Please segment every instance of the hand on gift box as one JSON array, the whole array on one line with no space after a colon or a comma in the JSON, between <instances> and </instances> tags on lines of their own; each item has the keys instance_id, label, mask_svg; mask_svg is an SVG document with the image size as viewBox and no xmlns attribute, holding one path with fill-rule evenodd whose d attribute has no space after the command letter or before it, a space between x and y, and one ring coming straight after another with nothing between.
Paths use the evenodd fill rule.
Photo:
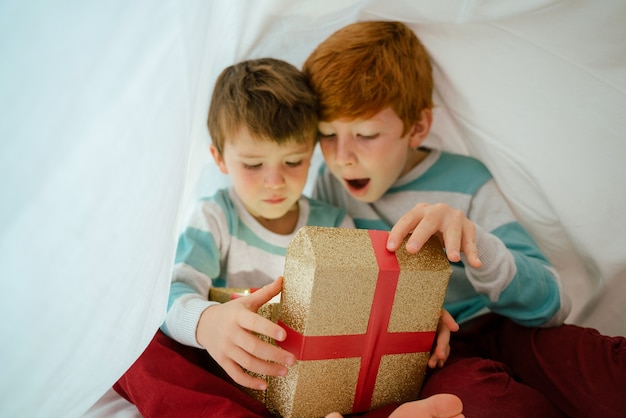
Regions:
<instances>
[{"instance_id":1,"label":"hand on gift box","mask_svg":"<svg viewBox=\"0 0 626 418\"><path fill-rule=\"evenodd\" d=\"M196 333L196 337L199 342L236 383L253 389L266 390L267 383L244 372L242 368L262 375L284 376L287 372L287 366L291 365L296 361L294 355L278 347L259 339L254 333L267 336L282 342L286 336L286 332L278 325L267 319L257 314L257 310L281 291L282 285L282 277L272 283L245 297L237 298L225 303L209 307L201 314Z\"/></svg>"},{"instance_id":2,"label":"hand on gift box","mask_svg":"<svg viewBox=\"0 0 626 418\"><path fill-rule=\"evenodd\" d=\"M455 332L459 330L459 326L449 312L442 308L440 320L438 326L435 347L432 352L427 365L431 368L439 367L443 367L450 353L450 338L451 332Z\"/></svg>"},{"instance_id":3,"label":"hand on gift box","mask_svg":"<svg viewBox=\"0 0 626 418\"><path fill-rule=\"evenodd\" d=\"M387 246L388 251L396 251L405 237L411 234L406 244L406 248L409 253L417 253L431 236L436 235L442 242L449 260L456 263L461 260L460 253L464 251L470 265L475 268L480 268L482 264L478 256L475 225L459 210L444 204L433 204L419 203L401 218L390 231Z\"/></svg>"}]
</instances>

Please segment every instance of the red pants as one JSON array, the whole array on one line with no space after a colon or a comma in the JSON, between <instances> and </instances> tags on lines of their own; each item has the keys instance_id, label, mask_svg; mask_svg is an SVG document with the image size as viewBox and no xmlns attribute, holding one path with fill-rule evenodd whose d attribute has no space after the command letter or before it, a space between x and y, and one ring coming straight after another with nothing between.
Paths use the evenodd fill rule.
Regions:
<instances>
[{"instance_id":1,"label":"red pants","mask_svg":"<svg viewBox=\"0 0 626 418\"><path fill-rule=\"evenodd\" d=\"M463 325L460 331L452 335L450 358L444 368L429 372L422 388L422 398L438 393L454 393L462 399L466 418L541 418L545 417L598 418L626 417L626 339L622 337L605 337L591 329L568 325L552 328L528 328L520 326L501 316L490 314ZM182 345L170 339L159 331L142 355L113 387L118 393L137 406L143 417L272 417L263 404L239 390L205 351ZM390 406L365 414L367 418L386 417L397 405Z\"/></svg>"},{"instance_id":2,"label":"red pants","mask_svg":"<svg viewBox=\"0 0 626 418\"><path fill-rule=\"evenodd\" d=\"M163 418L197 417L208 418L239 418L274 417L263 404L241 391L209 355L206 351L180 344L158 331L148 347L131 367L118 381L114 386L115 391L135 405L144 418L156 417ZM369 418L386 418L398 405L390 405L363 415Z\"/></svg>"},{"instance_id":3,"label":"red pants","mask_svg":"<svg viewBox=\"0 0 626 418\"><path fill-rule=\"evenodd\" d=\"M550 328L529 328L520 326L508 319L494 314L489 314L461 326L460 331L451 335L451 355L444 368L430 371L422 388L421 396L425 397L438 393L454 393L462 399L466 418L534 417L608 418L626 417L626 339L622 337L606 337L592 329L569 325Z\"/></svg>"}]
</instances>

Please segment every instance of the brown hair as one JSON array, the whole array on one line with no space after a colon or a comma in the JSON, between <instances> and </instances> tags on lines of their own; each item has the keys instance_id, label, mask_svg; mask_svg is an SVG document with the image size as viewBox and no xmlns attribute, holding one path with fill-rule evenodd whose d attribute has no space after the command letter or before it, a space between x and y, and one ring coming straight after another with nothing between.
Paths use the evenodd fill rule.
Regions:
<instances>
[{"instance_id":1,"label":"brown hair","mask_svg":"<svg viewBox=\"0 0 626 418\"><path fill-rule=\"evenodd\" d=\"M404 133L420 119L421 110L433 108L432 99L433 81L430 60L427 52L413 31L400 22L357 22L338 30L319 45L308 58L303 67L304 72L320 101L320 120L329 121L341 118L368 118L388 107L392 108L404 123Z\"/></svg>"},{"instance_id":2,"label":"brown hair","mask_svg":"<svg viewBox=\"0 0 626 418\"><path fill-rule=\"evenodd\" d=\"M318 101L302 73L294 66L284 61L271 58L263 58L244 61L225 68L216 81L209 108L207 124L213 143L221 155L226 138L235 134L244 126L249 130L250 134L260 139L271 140L279 144L289 141L300 143L317 139Z\"/></svg>"}]
</instances>

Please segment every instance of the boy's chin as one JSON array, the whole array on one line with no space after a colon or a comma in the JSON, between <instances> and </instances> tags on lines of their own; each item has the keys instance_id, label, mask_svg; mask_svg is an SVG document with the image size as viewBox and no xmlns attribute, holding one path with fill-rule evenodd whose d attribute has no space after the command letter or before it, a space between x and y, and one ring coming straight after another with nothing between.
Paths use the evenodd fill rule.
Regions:
<instances>
[{"instance_id":1,"label":"boy's chin","mask_svg":"<svg viewBox=\"0 0 626 418\"><path fill-rule=\"evenodd\" d=\"M355 199L361 202L366 203L373 203L377 201L378 200L376 197L362 196L358 197L354 196Z\"/></svg>"}]
</instances>

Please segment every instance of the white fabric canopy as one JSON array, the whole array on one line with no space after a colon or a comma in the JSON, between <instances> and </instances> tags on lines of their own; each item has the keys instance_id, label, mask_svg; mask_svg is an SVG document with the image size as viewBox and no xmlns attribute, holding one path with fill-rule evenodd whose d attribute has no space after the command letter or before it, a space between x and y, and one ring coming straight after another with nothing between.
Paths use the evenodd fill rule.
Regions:
<instances>
[{"instance_id":1,"label":"white fabric canopy","mask_svg":"<svg viewBox=\"0 0 626 418\"><path fill-rule=\"evenodd\" d=\"M434 128L428 144L479 157L489 167L519 217L560 272L574 304L568 322L596 327L606 334L626 335L626 221L621 212L626 205L623 156L626 152L626 3L620 1L406 0L294 2L286 0L212 1L192 0L79 2L6 0L0 4L0 191L0 276L1 280L0 417L81 416L101 397L142 352L163 319L177 234L190 203L198 196L228 183L209 161L205 120L213 81L224 66L243 59L264 56L283 58L299 67L315 46L336 29L358 20L402 20L417 32L433 59L436 87ZM137 415L110 392L89 414L132 416Z\"/></svg>"}]
</instances>

